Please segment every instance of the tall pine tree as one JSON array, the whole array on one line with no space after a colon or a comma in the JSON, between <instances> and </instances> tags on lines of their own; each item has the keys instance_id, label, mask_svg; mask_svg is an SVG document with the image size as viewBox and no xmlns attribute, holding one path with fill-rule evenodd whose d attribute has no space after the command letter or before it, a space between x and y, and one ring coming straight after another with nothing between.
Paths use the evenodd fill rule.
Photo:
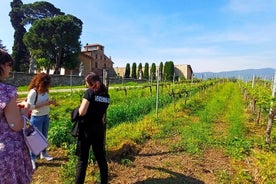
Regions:
<instances>
[{"instance_id":1,"label":"tall pine tree","mask_svg":"<svg viewBox=\"0 0 276 184\"><path fill-rule=\"evenodd\" d=\"M23 4L21 0L13 0L10 5L11 5L11 11L9 14L11 22L12 25L15 31L14 34L14 43L12 49L12 55L15 62L14 67L13 65L13 70L17 71L21 71L25 72L28 71L29 65L29 61L30 57L29 52L26 46L23 42L23 37L26 31L26 30L22 24L21 24L24 18L24 14L22 10L22 8Z\"/></svg>"},{"instance_id":2,"label":"tall pine tree","mask_svg":"<svg viewBox=\"0 0 276 184\"><path fill-rule=\"evenodd\" d=\"M26 32L25 26L28 24L32 24L35 20L43 19L44 18L53 17L57 15L64 15L64 13L60 11L60 9L55 8L52 4L45 1L41 1L33 3L27 4L23 4L21 0L13 0L10 5L11 5L11 10L9 14L11 22L12 25L15 31L14 34L14 44L12 50L12 55L15 61L15 64L13 68L16 71L20 71L24 72L28 71L30 63L30 55L29 51L27 47L24 43L23 41L23 37Z\"/></svg>"}]
</instances>

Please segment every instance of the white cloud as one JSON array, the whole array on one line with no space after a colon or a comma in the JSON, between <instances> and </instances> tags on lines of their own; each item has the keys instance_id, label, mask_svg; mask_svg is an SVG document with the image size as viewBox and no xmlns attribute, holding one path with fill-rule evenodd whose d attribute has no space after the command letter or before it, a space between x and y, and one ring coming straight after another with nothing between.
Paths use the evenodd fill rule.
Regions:
<instances>
[{"instance_id":1,"label":"white cloud","mask_svg":"<svg viewBox=\"0 0 276 184\"><path fill-rule=\"evenodd\" d=\"M187 47L185 48L177 47L175 48L169 48L155 49L155 52L159 54L164 54L170 56L176 55L177 56L186 56L203 55L208 56L213 55L217 55L218 53L216 49L214 48L205 48L207 47L201 48L197 48ZM154 50L153 48L152 50Z\"/></svg>"},{"instance_id":2,"label":"white cloud","mask_svg":"<svg viewBox=\"0 0 276 184\"><path fill-rule=\"evenodd\" d=\"M205 72L209 71L214 72L228 71L235 70L250 69L248 68L254 69L271 67L276 69L276 64L273 63L268 60L264 57L241 56L238 57L235 56L231 57L212 57L204 58L206 57L190 58L179 59L173 62L176 64L180 64L184 62L185 63L190 64L194 71L195 72Z\"/></svg>"},{"instance_id":3,"label":"white cloud","mask_svg":"<svg viewBox=\"0 0 276 184\"><path fill-rule=\"evenodd\" d=\"M276 1L272 0L230 0L226 8L234 12L235 13L246 14L259 12L272 11L270 10L275 11L276 3Z\"/></svg>"}]
</instances>

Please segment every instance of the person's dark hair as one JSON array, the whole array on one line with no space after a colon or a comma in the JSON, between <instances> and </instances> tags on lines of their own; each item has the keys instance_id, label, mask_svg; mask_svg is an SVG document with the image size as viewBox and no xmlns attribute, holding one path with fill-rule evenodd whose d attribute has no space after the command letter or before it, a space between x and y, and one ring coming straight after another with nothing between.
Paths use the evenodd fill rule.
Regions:
<instances>
[{"instance_id":1,"label":"person's dark hair","mask_svg":"<svg viewBox=\"0 0 276 184\"><path fill-rule=\"evenodd\" d=\"M106 87L102 82L99 76L100 75L95 74L97 73L91 72L85 77L85 81L89 84L89 87L96 93L104 92L105 93L107 92L107 88Z\"/></svg>"},{"instance_id":2,"label":"person's dark hair","mask_svg":"<svg viewBox=\"0 0 276 184\"><path fill-rule=\"evenodd\" d=\"M8 63L10 66L13 66L14 61L9 53L6 53L8 52L2 49L0 49L0 65L3 65ZM1 66L0 68L0 75L1 77L3 73L3 69Z\"/></svg>"},{"instance_id":3,"label":"person's dark hair","mask_svg":"<svg viewBox=\"0 0 276 184\"><path fill-rule=\"evenodd\" d=\"M50 82L51 84L51 79L49 75L45 73L40 73L36 75L32 78L32 79L30 83L28 89L29 87L29 91L30 90L34 88L39 92L37 93L42 93L49 92Z\"/></svg>"}]
</instances>

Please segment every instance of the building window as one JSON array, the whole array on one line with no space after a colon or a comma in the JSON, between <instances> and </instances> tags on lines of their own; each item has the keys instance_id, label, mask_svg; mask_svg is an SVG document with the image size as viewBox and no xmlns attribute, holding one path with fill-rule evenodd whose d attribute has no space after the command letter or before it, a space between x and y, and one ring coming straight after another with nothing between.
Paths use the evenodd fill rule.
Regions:
<instances>
[{"instance_id":1,"label":"building window","mask_svg":"<svg viewBox=\"0 0 276 184\"><path fill-rule=\"evenodd\" d=\"M95 68L98 68L98 63L96 62L95 64Z\"/></svg>"},{"instance_id":2,"label":"building window","mask_svg":"<svg viewBox=\"0 0 276 184\"><path fill-rule=\"evenodd\" d=\"M106 64L104 64L103 68L105 69L106 68Z\"/></svg>"}]
</instances>

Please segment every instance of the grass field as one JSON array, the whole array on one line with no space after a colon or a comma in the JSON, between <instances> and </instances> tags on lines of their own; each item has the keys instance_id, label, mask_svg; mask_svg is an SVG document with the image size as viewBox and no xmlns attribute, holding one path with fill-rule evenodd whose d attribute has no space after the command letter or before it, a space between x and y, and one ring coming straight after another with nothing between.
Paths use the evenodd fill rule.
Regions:
<instances>
[{"instance_id":1,"label":"grass field","mask_svg":"<svg viewBox=\"0 0 276 184\"><path fill-rule=\"evenodd\" d=\"M109 164L109 173L110 183L211 183L276 183L276 177L275 169L276 158L275 154L276 150L275 142L276 132L272 129L272 144L267 145L264 140L264 132L267 122L266 113L262 115L260 123L256 123L256 114L251 112L238 83L230 82L222 82L202 88L198 84L198 91L193 91L189 96L179 95L172 95L171 91L183 91L183 86L166 86L159 92L167 96L167 103L158 109L158 115L155 106L155 102L151 102L151 110L142 112L130 102L133 98L140 104L139 100L144 101L144 97L153 95L156 91L152 93L149 88L134 88L127 91L115 89L110 89L112 101L107 113L121 109L120 104L128 103L130 110L125 109L118 113L108 114L111 121L116 116L127 116L127 120L121 121L117 124L108 127L106 147ZM75 145L75 139L71 137L69 133L72 125L69 119L69 115L72 108L79 104L82 97L83 90L67 93L52 93L51 96L56 99L59 105L51 108L51 128L49 134L50 147L49 152L56 157L53 162L38 160L38 168L35 173L33 183L73 183L75 173L76 159L74 155ZM87 172L86 183L99 183L99 170L91 153L91 162ZM120 117L116 117L119 121Z\"/></svg>"}]
</instances>

